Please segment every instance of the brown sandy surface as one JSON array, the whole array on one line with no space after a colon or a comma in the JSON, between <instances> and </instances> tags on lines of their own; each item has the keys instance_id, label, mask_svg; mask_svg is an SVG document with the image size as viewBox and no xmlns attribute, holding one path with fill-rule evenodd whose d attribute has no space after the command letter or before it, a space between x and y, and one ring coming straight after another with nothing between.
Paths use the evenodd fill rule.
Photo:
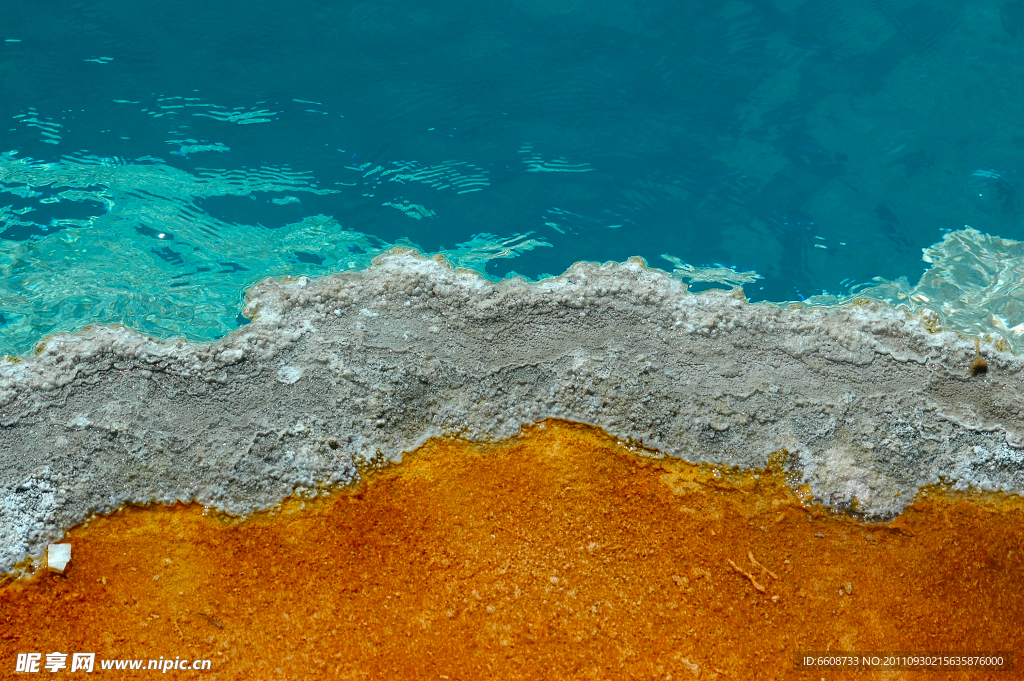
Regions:
<instances>
[{"instance_id":1,"label":"brown sandy surface","mask_svg":"<svg viewBox=\"0 0 1024 681\"><path fill-rule=\"evenodd\" d=\"M929 491L889 525L867 525L807 506L785 481L785 454L775 456L773 471L739 473L638 456L597 429L551 420L512 441L489 446L436 440L356 489L312 500L287 502L278 510L241 520L192 506L130 508L92 520L68 533L74 556L65 575L46 573L0 586L0 678L33 678L12 672L19 652L95 652L98 659L202 658L211 660L210 672L168 670L167 678L252 679L531 679L1016 678L1019 672L794 672L793 651L1024 651L1024 506L1019 498ZM155 678L160 672L100 671L93 674L108 678Z\"/></svg>"}]
</instances>

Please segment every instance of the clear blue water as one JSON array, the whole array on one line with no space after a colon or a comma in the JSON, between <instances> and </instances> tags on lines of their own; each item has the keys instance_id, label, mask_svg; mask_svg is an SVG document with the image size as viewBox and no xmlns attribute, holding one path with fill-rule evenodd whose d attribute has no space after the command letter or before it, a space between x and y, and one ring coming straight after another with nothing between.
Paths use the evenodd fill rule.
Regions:
<instances>
[{"instance_id":1,"label":"clear blue water","mask_svg":"<svg viewBox=\"0 0 1024 681\"><path fill-rule=\"evenodd\" d=\"M50 4L6 2L0 7L0 201L0 351L22 353L43 335L95 321L121 322L153 334L214 338L238 326L243 290L266 275L323 273L367 265L374 254L395 244L412 244L493 276L558 274L577 260L620 260L636 254L665 269L723 266L761 275L741 277L749 299L780 301L843 293L876 277L917 281L927 266L921 251L964 226L1006 239L1024 239L1020 170L1024 148L1024 1L758 0L739 1L509 0L501 2L152 2L108 1Z\"/></svg>"}]
</instances>

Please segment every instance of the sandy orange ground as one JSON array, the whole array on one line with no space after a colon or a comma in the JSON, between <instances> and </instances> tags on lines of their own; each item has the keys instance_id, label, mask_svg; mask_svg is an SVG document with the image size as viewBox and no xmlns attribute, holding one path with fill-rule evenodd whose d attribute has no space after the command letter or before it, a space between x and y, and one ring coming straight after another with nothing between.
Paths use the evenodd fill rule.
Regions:
<instances>
[{"instance_id":1,"label":"sandy orange ground","mask_svg":"<svg viewBox=\"0 0 1024 681\"><path fill-rule=\"evenodd\" d=\"M526 679L1019 678L1020 671L983 674L892 671L868 674L793 671L793 650L997 650L1024 651L1024 514L1020 500L931 492L888 525L865 525L806 506L784 483L784 471L740 474L638 456L595 429L551 420L510 442L485 447L457 441L433 442L359 487L240 521L195 506L128 508L70 531L73 558L66 575L41 574L0 587L0 678L34 678L13 673L17 652L96 652L98 658L208 658L211 672L168 671L169 677L224 679ZM158 672L97 672L105 678L155 678Z\"/></svg>"}]
</instances>

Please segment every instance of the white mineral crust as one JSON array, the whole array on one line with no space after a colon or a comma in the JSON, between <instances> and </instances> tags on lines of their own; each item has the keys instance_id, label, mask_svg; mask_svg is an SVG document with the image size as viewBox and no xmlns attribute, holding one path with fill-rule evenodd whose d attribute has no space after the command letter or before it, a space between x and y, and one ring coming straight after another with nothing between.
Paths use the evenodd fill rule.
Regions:
<instances>
[{"instance_id":1,"label":"white mineral crust","mask_svg":"<svg viewBox=\"0 0 1024 681\"><path fill-rule=\"evenodd\" d=\"M879 304L801 309L747 303L740 295L722 291L691 295L680 281L640 263L575 265L562 276L532 284L517 278L496 283L408 251L395 251L378 258L372 268L317 279L265 280L249 291L245 313L253 322L217 342L158 341L123 328L91 327L76 334L50 337L36 356L0 361L0 573L29 555L37 556L74 524L125 503L196 501L237 514L271 506L287 495L355 481L357 457L395 460L433 436L455 434L475 440L514 436L524 424L555 417L587 423L688 461L761 468L771 452L787 448L796 474L822 503L883 519L899 512L921 486L944 479L958 486L1021 493L1024 483L1021 359L983 343L989 373L971 378L974 341L949 332L929 333L921 319Z\"/></svg>"}]
</instances>

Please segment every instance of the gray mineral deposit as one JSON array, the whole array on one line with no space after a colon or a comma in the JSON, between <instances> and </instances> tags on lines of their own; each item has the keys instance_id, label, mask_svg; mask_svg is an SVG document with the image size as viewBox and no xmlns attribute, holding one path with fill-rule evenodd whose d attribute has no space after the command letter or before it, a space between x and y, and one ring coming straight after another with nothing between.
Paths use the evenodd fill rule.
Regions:
<instances>
[{"instance_id":1,"label":"gray mineral deposit","mask_svg":"<svg viewBox=\"0 0 1024 681\"><path fill-rule=\"evenodd\" d=\"M578 264L561 276L534 284L517 278L496 283L406 250L380 256L372 268L313 279L264 280L248 293L245 315L254 321L213 344L153 339L124 328L94 327L44 340L34 356L0 361L0 572L30 555L36 556L78 521L127 503L193 500L236 514L266 508L292 493L308 494L357 479L356 462L395 460L433 436L454 435L476 440L508 438L530 423L553 417L588 423L667 455L742 467L764 467L769 453L786 447L795 470L822 503L880 518L897 514L922 485L938 482L1020 494L1024 484L1021 359L987 341L980 346L989 371L973 377L974 340L936 328L934 318L916 316L876 303L810 308L747 304L739 291L690 294L679 280L634 260L621 264Z\"/></svg>"}]
</instances>

